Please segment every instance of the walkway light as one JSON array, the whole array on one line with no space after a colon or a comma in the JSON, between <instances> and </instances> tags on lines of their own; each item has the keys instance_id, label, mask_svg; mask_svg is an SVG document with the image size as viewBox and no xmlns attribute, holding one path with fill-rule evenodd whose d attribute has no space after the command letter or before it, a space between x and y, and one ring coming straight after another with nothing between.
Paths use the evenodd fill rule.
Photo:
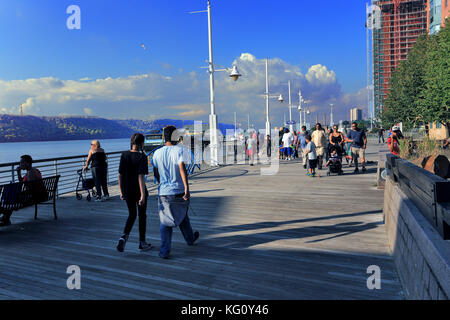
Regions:
<instances>
[{"instance_id":1,"label":"walkway light","mask_svg":"<svg viewBox=\"0 0 450 320\"><path fill-rule=\"evenodd\" d=\"M278 99L279 102L282 103L284 102L284 99L282 95L280 93L280 95Z\"/></svg>"},{"instance_id":2,"label":"walkway light","mask_svg":"<svg viewBox=\"0 0 450 320\"><path fill-rule=\"evenodd\" d=\"M230 76L234 81L237 81L241 75L238 70L237 67L238 66L233 66L231 71Z\"/></svg>"}]
</instances>

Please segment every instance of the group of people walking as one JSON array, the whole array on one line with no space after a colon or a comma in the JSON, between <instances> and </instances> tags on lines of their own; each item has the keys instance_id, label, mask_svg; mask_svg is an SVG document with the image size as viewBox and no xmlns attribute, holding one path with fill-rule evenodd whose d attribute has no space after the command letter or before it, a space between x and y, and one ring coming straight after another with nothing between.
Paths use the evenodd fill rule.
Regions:
<instances>
[{"instance_id":1,"label":"group of people walking","mask_svg":"<svg viewBox=\"0 0 450 320\"><path fill-rule=\"evenodd\" d=\"M238 139L242 150L244 150L244 156L249 162L250 166L254 166L256 159L256 161L261 158L264 152L267 152L267 155L270 159L271 155L271 142L270 135L266 135L266 142L263 134L258 131L248 130L247 134L241 133L240 134Z\"/></svg>"},{"instance_id":2,"label":"group of people walking","mask_svg":"<svg viewBox=\"0 0 450 320\"><path fill-rule=\"evenodd\" d=\"M325 163L326 167L335 161L342 163L342 157L346 159L349 167L353 161L355 168L354 173L359 173L358 159L360 159L363 173L366 172L365 159L365 151L367 144L367 138L364 130L358 128L358 125L355 121L346 136L341 132L336 125L326 131L319 122L315 125L315 130L311 133L307 130L306 126L303 125L300 132L290 131L286 128L281 128L280 133L280 150L279 157L289 161L299 157L301 153L303 167L308 170L306 175L314 177L316 167L321 171Z\"/></svg>"}]
</instances>

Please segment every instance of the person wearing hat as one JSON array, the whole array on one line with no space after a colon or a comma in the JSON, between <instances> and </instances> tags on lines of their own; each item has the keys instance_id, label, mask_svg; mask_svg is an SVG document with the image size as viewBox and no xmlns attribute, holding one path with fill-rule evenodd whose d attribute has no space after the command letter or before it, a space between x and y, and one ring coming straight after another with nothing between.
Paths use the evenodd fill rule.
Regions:
<instances>
[{"instance_id":1,"label":"person wearing hat","mask_svg":"<svg viewBox=\"0 0 450 320\"><path fill-rule=\"evenodd\" d=\"M397 126L393 126L392 128L392 132L390 136L387 140L388 147L390 152L395 155L398 156L400 155L399 143L399 139L403 139L403 136L399 127Z\"/></svg>"}]
</instances>

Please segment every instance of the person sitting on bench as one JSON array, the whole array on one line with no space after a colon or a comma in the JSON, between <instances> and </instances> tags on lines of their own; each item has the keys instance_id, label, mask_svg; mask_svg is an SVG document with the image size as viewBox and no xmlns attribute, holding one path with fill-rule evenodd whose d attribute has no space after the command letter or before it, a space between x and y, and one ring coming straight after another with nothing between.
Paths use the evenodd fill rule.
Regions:
<instances>
[{"instance_id":1,"label":"person sitting on bench","mask_svg":"<svg viewBox=\"0 0 450 320\"><path fill-rule=\"evenodd\" d=\"M21 182L33 181L34 180L42 179L42 176L40 172L37 168L33 168L32 165L32 161L33 163L32 157L28 155L22 155L21 158L19 167L15 170L17 170L18 180ZM21 172L22 170L26 170L27 172L22 178Z\"/></svg>"},{"instance_id":2,"label":"person sitting on bench","mask_svg":"<svg viewBox=\"0 0 450 320\"><path fill-rule=\"evenodd\" d=\"M32 167L32 163L33 161L31 156L27 155L23 155L20 160L20 164L17 168L17 174L19 182L27 182L42 179L42 175L38 169ZM6 226L11 224L10 218L12 214L12 211L2 211L3 215L0 221L0 226ZM22 178L22 170L26 170L27 172ZM45 185L44 188L45 190Z\"/></svg>"}]
</instances>

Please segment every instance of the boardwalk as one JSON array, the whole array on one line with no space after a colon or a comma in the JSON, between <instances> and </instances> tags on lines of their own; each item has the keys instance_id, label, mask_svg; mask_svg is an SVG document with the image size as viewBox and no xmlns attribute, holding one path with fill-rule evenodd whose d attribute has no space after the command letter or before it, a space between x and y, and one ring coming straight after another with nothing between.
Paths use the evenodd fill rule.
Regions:
<instances>
[{"instance_id":1,"label":"boardwalk","mask_svg":"<svg viewBox=\"0 0 450 320\"><path fill-rule=\"evenodd\" d=\"M52 221L50 207L41 207L39 211L40 221L32 220L33 210L27 209L13 214L13 226L0 229L0 299L402 299L403 295L393 261L389 254L382 216L383 192L374 188L376 165L369 166L369 173L362 175L351 175L353 168L345 170L347 175L327 177L307 178L297 162L282 162L277 176L260 176L258 166L236 165L210 170L191 179L193 213L191 218L194 229L200 230L200 239L195 247L186 246L179 231L175 231L171 259L163 260L158 257L159 241L159 221L155 211L156 205L155 190L151 191L148 214L148 238L155 248L147 253L139 253L136 224L125 252L121 254L114 249L127 215L126 205L117 198L117 188L112 189L113 198L110 202L99 203L75 200L73 196L63 198L57 202L59 221ZM81 290L68 290L66 268L70 265L79 265L82 273ZM371 264L381 267L381 290L369 290L366 285L368 275L366 271ZM377 145L371 145L368 154L369 160L376 160Z\"/></svg>"}]
</instances>

